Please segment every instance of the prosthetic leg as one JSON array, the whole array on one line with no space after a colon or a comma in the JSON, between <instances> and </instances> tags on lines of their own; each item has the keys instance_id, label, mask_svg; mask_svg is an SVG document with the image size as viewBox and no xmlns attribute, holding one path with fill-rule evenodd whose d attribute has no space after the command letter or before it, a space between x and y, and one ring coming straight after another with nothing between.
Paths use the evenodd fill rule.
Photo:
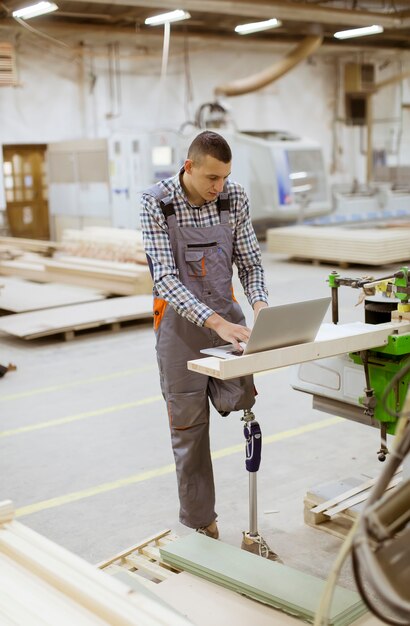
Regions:
<instances>
[{"instance_id":1,"label":"prosthetic leg","mask_svg":"<svg viewBox=\"0 0 410 626\"><path fill-rule=\"evenodd\" d=\"M240 421L245 421L244 428L244 434L246 441L246 468L249 473L249 531L244 531L241 548L245 550L261 556L264 558L282 563L278 555L272 551L257 529L257 472L260 466L261 459L262 437L261 429L258 422L255 419L254 413L249 409L245 409L244 414Z\"/></svg>"}]
</instances>

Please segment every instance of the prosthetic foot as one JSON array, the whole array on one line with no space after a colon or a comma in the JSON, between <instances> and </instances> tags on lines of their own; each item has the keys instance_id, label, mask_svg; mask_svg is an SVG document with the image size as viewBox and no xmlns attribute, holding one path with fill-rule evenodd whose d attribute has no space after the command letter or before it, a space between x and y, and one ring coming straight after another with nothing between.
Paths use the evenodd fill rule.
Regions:
<instances>
[{"instance_id":1,"label":"prosthetic foot","mask_svg":"<svg viewBox=\"0 0 410 626\"><path fill-rule=\"evenodd\" d=\"M244 429L244 434L246 441L246 468L249 474L249 524L250 528L248 532L243 532L243 538L241 548L264 558L278 562L283 563L279 556L272 550L258 532L257 527L257 471L259 470L261 458L262 436L260 427L254 416L253 412L248 409L246 409L241 420L245 422Z\"/></svg>"},{"instance_id":2,"label":"prosthetic foot","mask_svg":"<svg viewBox=\"0 0 410 626\"><path fill-rule=\"evenodd\" d=\"M243 537L241 547L242 549L252 553L260 556L269 560L275 561L279 563L284 563L277 554L271 550L269 546L263 538L259 534L255 535L251 535L247 532L243 532Z\"/></svg>"}]
</instances>

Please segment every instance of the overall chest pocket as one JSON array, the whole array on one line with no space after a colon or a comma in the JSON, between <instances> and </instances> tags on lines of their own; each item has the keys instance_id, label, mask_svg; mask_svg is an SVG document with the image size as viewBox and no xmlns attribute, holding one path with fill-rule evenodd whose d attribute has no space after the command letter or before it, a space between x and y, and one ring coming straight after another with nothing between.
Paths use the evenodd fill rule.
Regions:
<instances>
[{"instance_id":1,"label":"overall chest pocket","mask_svg":"<svg viewBox=\"0 0 410 626\"><path fill-rule=\"evenodd\" d=\"M206 276L206 267L205 250L193 250L189 249L185 251L185 259L187 270L188 275L192 277L198 278Z\"/></svg>"}]
</instances>

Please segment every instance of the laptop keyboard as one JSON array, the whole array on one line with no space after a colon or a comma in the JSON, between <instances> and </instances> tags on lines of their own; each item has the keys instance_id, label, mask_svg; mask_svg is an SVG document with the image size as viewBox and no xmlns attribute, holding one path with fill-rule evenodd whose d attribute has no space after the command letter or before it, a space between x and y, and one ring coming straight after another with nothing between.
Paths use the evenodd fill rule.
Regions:
<instances>
[{"instance_id":1,"label":"laptop keyboard","mask_svg":"<svg viewBox=\"0 0 410 626\"><path fill-rule=\"evenodd\" d=\"M243 355L243 351L235 350L230 350L229 349L228 354L231 354L235 356L241 356Z\"/></svg>"}]
</instances>

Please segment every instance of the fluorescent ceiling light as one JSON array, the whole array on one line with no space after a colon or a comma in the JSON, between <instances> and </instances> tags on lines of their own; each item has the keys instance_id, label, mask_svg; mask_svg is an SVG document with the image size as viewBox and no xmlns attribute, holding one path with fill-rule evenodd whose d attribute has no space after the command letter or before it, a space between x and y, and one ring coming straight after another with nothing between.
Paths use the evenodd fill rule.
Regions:
<instances>
[{"instance_id":1,"label":"fluorescent ceiling light","mask_svg":"<svg viewBox=\"0 0 410 626\"><path fill-rule=\"evenodd\" d=\"M268 20L238 25L235 28L235 32L242 35L249 34L255 32L276 28L282 25L282 22L275 18L273 18Z\"/></svg>"},{"instance_id":2,"label":"fluorescent ceiling light","mask_svg":"<svg viewBox=\"0 0 410 626\"><path fill-rule=\"evenodd\" d=\"M18 18L27 19L51 12L58 9L58 6L54 3L46 1L42 1L37 3L15 11L12 14L12 16Z\"/></svg>"},{"instance_id":3,"label":"fluorescent ceiling light","mask_svg":"<svg viewBox=\"0 0 410 626\"><path fill-rule=\"evenodd\" d=\"M376 34L381 33L385 30L381 25L372 25L370 26L345 30L334 33L334 37L338 39L345 39L364 36Z\"/></svg>"},{"instance_id":4,"label":"fluorescent ceiling light","mask_svg":"<svg viewBox=\"0 0 410 626\"><path fill-rule=\"evenodd\" d=\"M192 16L189 13L183 10L176 10L169 12L150 17L146 18L145 23L147 25L160 25L172 22L188 19Z\"/></svg>"}]
</instances>

